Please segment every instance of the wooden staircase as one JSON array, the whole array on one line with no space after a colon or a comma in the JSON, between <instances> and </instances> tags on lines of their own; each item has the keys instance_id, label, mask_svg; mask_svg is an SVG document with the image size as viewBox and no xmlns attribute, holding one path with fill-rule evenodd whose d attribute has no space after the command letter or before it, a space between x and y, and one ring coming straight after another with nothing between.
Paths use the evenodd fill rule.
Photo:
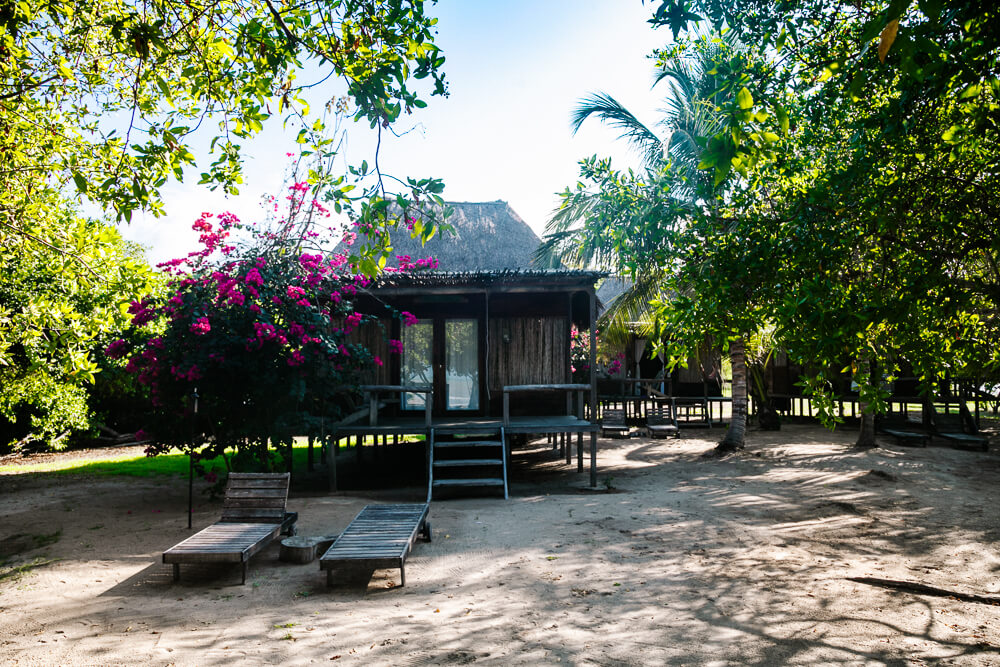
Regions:
<instances>
[{"instance_id":1,"label":"wooden staircase","mask_svg":"<svg viewBox=\"0 0 1000 667\"><path fill-rule=\"evenodd\" d=\"M454 432L430 429L428 490L427 501L431 502L434 492L444 489L464 489L482 491L502 489L504 499L508 499L507 450L504 429L500 427L496 429Z\"/></svg>"}]
</instances>

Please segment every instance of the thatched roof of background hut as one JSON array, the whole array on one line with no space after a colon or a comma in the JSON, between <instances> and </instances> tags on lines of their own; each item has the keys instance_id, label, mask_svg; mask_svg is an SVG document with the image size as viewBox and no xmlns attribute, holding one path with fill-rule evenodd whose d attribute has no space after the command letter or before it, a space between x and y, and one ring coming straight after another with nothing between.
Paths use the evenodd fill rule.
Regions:
<instances>
[{"instance_id":1,"label":"thatched roof of background hut","mask_svg":"<svg viewBox=\"0 0 1000 667\"><path fill-rule=\"evenodd\" d=\"M397 231L392 236L393 255L410 255L414 259L431 256L438 260L441 270L454 272L473 271L496 271L506 269L533 269L532 257L540 243L539 237L505 201L498 200L491 202L450 202L446 204L454 210L447 222L454 230L440 232L424 245L408 236L405 229Z\"/></svg>"}]
</instances>

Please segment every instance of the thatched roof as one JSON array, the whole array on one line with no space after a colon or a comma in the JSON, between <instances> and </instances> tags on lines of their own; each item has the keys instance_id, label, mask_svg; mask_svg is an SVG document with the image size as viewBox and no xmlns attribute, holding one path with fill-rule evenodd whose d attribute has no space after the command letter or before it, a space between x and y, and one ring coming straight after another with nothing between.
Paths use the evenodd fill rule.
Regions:
<instances>
[{"instance_id":1,"label":"thatched roof","mask_svg":"<svg viewBox=\"0 0 1000 667\"><path fill-rule=\"evenodd\" d=\"M540 243L539 237L506 202L499 200L491 202L450 202L446 204L454 210L446 222L453 227L453 231L439 233L422 247L418 240L409 238L404 229L394 233L392 237L393 255L410 255L414 259L429 257L437 258L441 271L460 272L531 268L533 255Z\"/></svg>"},{"instance_id":2,"label":"thatched roof","mask_svg":"<svg viewBox=\"0 0 1000 667\"><path fill-rule=\"evenodd\" d=\"M464 272L448 271L387 272L379 275L372 286L375 290L392 288L425 291L429 289L445 289L452 288L474 290L492 288L501 290L508 289L582 289L591 287L607 274L597 271L564 269L530 270L505 269L490 271L468 271Z\"/></svg>"}]
</instances>

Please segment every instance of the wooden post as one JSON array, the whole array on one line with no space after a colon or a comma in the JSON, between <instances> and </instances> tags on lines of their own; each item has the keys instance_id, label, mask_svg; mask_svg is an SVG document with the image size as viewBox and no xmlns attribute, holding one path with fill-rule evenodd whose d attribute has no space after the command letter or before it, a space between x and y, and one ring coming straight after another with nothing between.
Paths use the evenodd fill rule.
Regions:
<instances>
[{"instance_id":1,"label":"wooden post","mask_svg":"<svg viewBox=\"0 0 1000 667\"><path fill-rule=\"evenodd\" d=\"M194 469L193 464L193 453L189 451L189 477L188 500L188 529L192 529L193 501L193 473Z\"/></svg>"},{"instance_id":2,"label":"wooden post","mask_svg":"<svg viewBox=\"0 0 1000 667\"><path fill-rule=\"evenodd\" d=\"M584 471L583 456L583 431L577 433L577 469L578 473L582 473ZM568 459L567 463L571 462Z\"/></svg>"},{"instance_id":3,"label":"wooden post","mask_svg":"<svg viewBox=\"0 0 1000 667\"><path fill-rule=\"evenodd\" d=\"M314 469L314 447L315 437L311 432L308 436L307 461L307 468L310 472Z\"/></svg>"},{"instance_id":4,"label":"wooden post","mask_svg":"<svg viewBox=\"0 0 1000 667\"><path fill-rule=\"evenodd\" d=\"M590 409L591 415L596 415L597 407L596 350L597 346L596 335L596 296L594 287L590 286L588 290L590 321L590 332L589 336L590 346L590 383L591 387L590 402ZM592 430L590 448L590 484L592 488L597 488L597 432Z\"/></svg>"},{"instance_id":5,"label":"wooden post","mask_svg":"<svg viewBox=\"0 0 1000 667\"><path fill-rule=\"evenodd\" d=\"M509 392L504 389L503 396L503 423L505 427L510 427L510 403Z\"/></svg>"},{"instance_id":6,"label":"wooden post","mask_svg":"<svg viewBox=\"0 0 1000 667\"><path fill-rule=\"evenodd\" d=\"M369 402L369 425L373 426L377 425L377 416L378 408L377 404L378 400L378 392L376 391L366 392Z\"/></svg>"},{"instance_id":7,"label":"wooden post","mask_svg":"<svg viewBox=\"0 0 1000 667\"><path fill-rule=\"evenodd\" d=\"M336 468L337 450L339 450L339 433L335 428L330 437L331 444L327 448L328 484L329 490L333 492L337 491L337 472Z\"/></svg>"}]
</instances>

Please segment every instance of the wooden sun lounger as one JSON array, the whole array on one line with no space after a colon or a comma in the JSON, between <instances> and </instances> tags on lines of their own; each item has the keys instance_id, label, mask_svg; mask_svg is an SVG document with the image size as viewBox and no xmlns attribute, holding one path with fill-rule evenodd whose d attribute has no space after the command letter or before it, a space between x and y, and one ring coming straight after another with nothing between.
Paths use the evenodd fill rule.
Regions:
<instances>
[{"instance_id":1,"label":"wooden sun lounger","mask_svg":"<svg viewBox=\"0 0 1000 667\"><path fill-rule=\"evenodd\" d=\"M336 571L345 569L370 570L385 568L400 568L401 585L405 587L405 561L418 535L429 541L431 540L431 526L428 520L429 504L420 504L369 505L363 508L320 559L320 570L327 570L327 584L332 587Z\"/></svg>"},{"instance_id":2,"label":"wooden sun lounger","mask_svg":"<svg viewBox=\"0 0 1000 667\"><path fill-rule=\"evenodd\" d=\"M880 432L894 438L899 445L927 447L929 436L926 432L918 429L918 425L911 422L904 417L896 416L887 416L876 419L876 429Z\"/></svg>"},{"instance_id":3,"label":"wooden sun lounger","mask_svg":"<svg viewBox=\"0 0 1000 667\"><path fill-rule=\"evenodd\" d=\"M680 438L680 431L677 421L674 417L670 405L665 403L660 403L651 407L650 411L647 415L647 431L650 437L663 437L672 436L676 438Z\"/></svg>"},{"instance_id":4,"label":"wooden sun lounger","mask_svg":"<svg viewBox=\"0 0 1000 667\"><path fill-rule=\"evenodd\" d=\"M164 552L162 557L163 563L173 565L174 581L180 580L180 563L240 563L242 567L242 583L245 584L249 559L265 547L281 533L294 534L297 513L285 511L290 477L288 473L231 473L228 481L221 521L209 526Z\"/></svg>"},{"instance_id":5,"label":"wooden sun lounger","mask_svg":"<svg viewBox=\"0 0 1000 667\"><path fill-rule=\"evenodd\" d=\"M989 438L985 436L972 434L951 432L938 432L937 436L950 442L955 448L983 451L988 451L989 447Z\"/></svg>"},{"instance_id":6,"label":"wooden sun lounger","mask_svg":"<svg viewBox=\"0 0 1000 667\"><path fill-rule=\"evenodd\" d=\"M625 438L629 436L630 430L625 421L625 413L623 409L604 409L600 423L601 424L601 437Z\"/></svg>"},{"instance_id":7,"label":"wooden sun lounger","mask_svg":"<svg viewBox=\"0 0 1000 667\"><path fill-rule=\"evenodd\" d=\"M931 405L932 417L936 436L948 441L955 448L985 451L989 450L989 438L976 432L975 424L966 410L957 414L947 414L937 413Z\"/></svg>"}]
</instances>

